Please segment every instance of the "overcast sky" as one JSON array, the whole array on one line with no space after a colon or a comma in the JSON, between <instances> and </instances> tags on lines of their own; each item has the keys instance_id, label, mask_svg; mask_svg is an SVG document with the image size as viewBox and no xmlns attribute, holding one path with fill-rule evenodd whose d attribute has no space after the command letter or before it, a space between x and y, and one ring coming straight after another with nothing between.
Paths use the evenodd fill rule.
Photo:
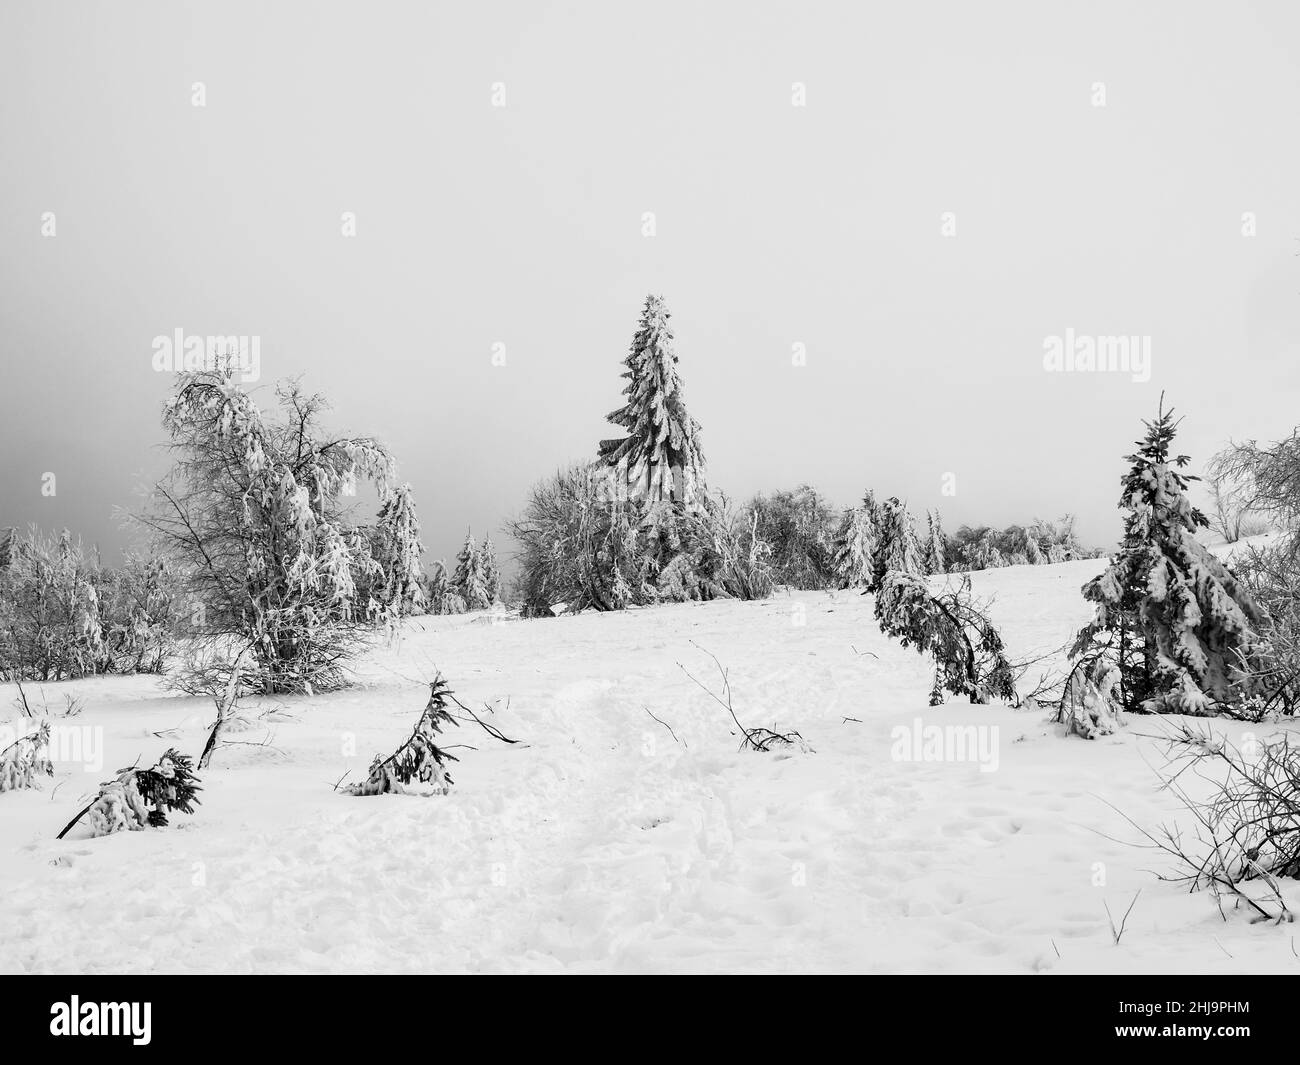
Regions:
<instances>
[{"instance_id":1,"label":"overcast sky","mask_svg":"<svg viewBox=\"0 0 1300 1065\"><path fill-rule=\"evenodd\" d=\"M1300 44L1300 5L1293 3L616 3L104 3L4 0L0 12L0 525L68 526L114 555L124 541L111 512L162 467L160 409L172 382L151 367L154 337L173 333L259 336L263 396L292 374L332 399L335 427L384 439L415 489L432 557L453 554L467 525L497 534L532 482L570 460L591 458L620 399L622 365L646 292L662 292L672 312L689 410L701 425L711 484L737 497L808 481L844 505L867 489L943 510L946 523L1006 523L1076 511L1086 540L1113 542L1121 459L1164 390L1186 418L1179 443L1199 463L1229 437L1286 435L1300 420ZM1119 372L1047 372L1044 346L1067 336L1150 338L1150 380ZM343 236L343 212L355 213L356 237Z\"/></svg>"}]
</instances>

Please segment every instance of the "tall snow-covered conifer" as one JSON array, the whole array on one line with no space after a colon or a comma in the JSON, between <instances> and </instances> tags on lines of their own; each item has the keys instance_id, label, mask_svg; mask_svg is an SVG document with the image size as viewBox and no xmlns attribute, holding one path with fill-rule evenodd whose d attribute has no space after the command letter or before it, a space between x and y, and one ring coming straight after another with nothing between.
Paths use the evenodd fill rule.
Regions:
<instances>
[{"instance_id":1,"label":"tall snow-covered conifer","mask_svg":"<svg viewBox=\"0 0 1300 1065\"><path fill-rule=\"evenodd\" d=\"M377 589L381 601L377 604L380 608L407 615L423 602L421 555L424 551L411 486L405 482L386 499L380 510L373 540L376 560L382 568L382 587Z\"/></svg>"},{"instance_id":2,"label":"tall snow-covered conifer","mask_svg":"<svg viewBox=\"0 0 1300 1065\"><path fill-rule=\"evenodd\" d=\"M686 410L682 385L677 370L678 358L673 349L673 335L668 324L670 316L662 297L651 295L646 299L639 327L626 360L626 405L608 415L608 421L626 430L626 437L601 441L599 448L599 460L626 479L629 497L651 503L669 501L691 506L701 503L705 494L704 461L698 442L699 427Z\"/></svg>"},{"instance_id":3,"label":"tall snow-covered conifer","mask_svg":"<svg viewBox=\"0 0 1300 1065\"><path fill-rule=\"evenodd\" d=\"M906 506L894 496L880 506L878 513L878 537L873 559L871 590L878 591L882 585L886 573L892 571L913 574L924 574L926 570L922 547L916 532L913 518Z\"/></svg>"},{"instance_id":4,"label":"tall snow-covered conifer","mask_svg":"<svg viewBox=\"0 0 1300 1065\"><path fill-rule=\"evenodd\" d=\"M501 582L500 569L494 545L490 535L485 535L480 551L481 568L484 587L489 603L496 603L500 598L500 588Z\"/></svg>"},{"instance_id":5,"label":"tall snow-covered conifer","mask_svg":"<svg viewBox=\"0 0 1300 1065\"><path fill-rule=\"evenodd\" d=\"M1120 507L1126 511L1124 538L1108 569L1083 587L1083 595L1097 605L1094 620L1079 633L1073 653L1085 654L1104 643L1119 668L1118 698L1123 708L1151 712L1206 714L1240 702L1247 695L1242 668L1250 656L1261 611L1227 568L1195 538L1196 531L1209 525L1204 515L1189 502L1185 493L1191 476L1178 472L1191 461L1185 454L1171 457L1170 449L1178 424L1162 405L1135 454L1125 457L1133 465L1124 478Z\"/></svg>"},{"instance_id":6,"label":"tall snow-covered conifer","mask_svg":"<svg viewBox=\"0 0 1300 1065\"><path fill-rule=\"evenodd\" d=\"M865 588L871 584L873 577L873 562L879 538L879 507L869 489L865 494L861 505L845 512L842 522L835 539L833 564L838 582L842 588Z\"/></svg>"},{"instance_id":7,"label":"tall snow-covered conifer","mask_svg":"<svg viewBox=\"0 0 1300 1065\"><path fill-rule=\"evenodd\" d=\"M437 560L432 563L425 583L427 588L426 595L428 613L436 615L458 614L464 613L467 608L465 602L453 586L452 577L444 560Z\"/></svg>"},{"instance_id":8,"label":"tall snow-covered conifer","mask_svg":"<svg viewBox=\"0 0 1300 1065\"><path fill-rule=\"evenodd\" d=\"M483 609L491 605L484 577L482 558L471 531L467 531L465 542L457 558L457 566L453 580L453 585L457 593L464 601L468 610Z\"/></svg>"},{"instance_id":9,"label":"tall snow-covered conifer","mask_svg":"<svg viewBox=\"0 0 1300 1065\"><path fill-rule=\"evenodd\" d=\"M937 508L932 512L927 511L928 534L925 549L925 565L927 573L943 573L947 571L946 558L946 539L942 527L940 514Z\"/></svg>"}]
</instances>

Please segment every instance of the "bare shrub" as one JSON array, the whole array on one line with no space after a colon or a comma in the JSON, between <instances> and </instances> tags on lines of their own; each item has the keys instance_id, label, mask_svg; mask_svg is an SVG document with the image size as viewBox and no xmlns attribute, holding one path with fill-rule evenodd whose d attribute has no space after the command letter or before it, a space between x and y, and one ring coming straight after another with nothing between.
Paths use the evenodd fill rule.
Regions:
<instances>
[{"instance_id":1,"label":"bare shrub","mask_svg":"<svg viewBox=\"0 0 1300 1065\"><path fill-rule=\"evenodd\" d=\"M1259 626L1258 637L1249 660L1241 662L1241 667L1249 676L1253 695L1243 708L1243 716L1255 720L1294 715L1300 707L1300 596L1300 556L1294 551L1292 542L1285 541L1279 545L1251 546L1234 556L1233 562L1238 580L1260 606L1264 616Z\"/></svg>"},{"instance_id":2,"label":"bare shrub","mask_svg":"<svg viewBox=\"0 0 1300 1065\"><path fill-rule=\"evenodd\" d=\"M1267 531L1275 518L1285 525L1295 518L1300 484L1300 442L1294 434L1291 439L1272 445L1261 445L1254 441L1230 445L1213 457L1207 465L1205 477L1210 506L1210 526L1230 544Z\"/></svg>"},{"instance_id":3,"label":"bare shrub","mask_svg":"<svg viewBox=\"0 0 1300 1065\"><path fill-rule=\"evenodd\" d=\"M1280 533L1272 544L1252 544L1234 554L1232 563L1240 581L1264 610L1251 662L1240 663L1251 678L1253 697L1246 709L1256 717L1294 715L1300 706L1300 574L1300 443L1300 429L1281 441L1266 445L1253 440L1231 444L1212 459L1208 472L1212 489L1218 485L1229 522L1230 541L1253 534L1263 521Z\"/></svg>"},{"instance_id":4,"label":"bare shrub","mask_svg":"<svg viewBox=\"0 0 1300 1065\"><path fill-rule=\"evenodd\" d=\"M765 727L749 728L741 722L734 709L728 669L711 652L698 648L713 661L721 680L721 694L712 690L692 674L679 661L678 666L687 677L707 695L725 709L742 736L740 751L768 752L783 749L793 749L805 753L815 753L799 733L793 730L783 733Z\"/></svg>"},{"instance_id":5,"label":"bare shrub","mask_svg":"<svg viewBox=\"0 0 1300 1065\"><path fill-rule=\"evenodd\" d=\"M1250 910L1253 920L1292 921L1280 880L1300 878L1300 749L1288 734L1246 750L1239 749L1220 735L1182 723L1168 733L1170 760L1161 772L1164 789L1170 791L1193 818L1190 833L1171 823L1150 831L1137 826L1149 846L1175 859L1177 872L1160 877L1195 889L1211 891L1221 905L1226 898ZM1187 773L1210 784L1208 798L1194 797L1182 781Z\"/></svg>"}]
</instances>

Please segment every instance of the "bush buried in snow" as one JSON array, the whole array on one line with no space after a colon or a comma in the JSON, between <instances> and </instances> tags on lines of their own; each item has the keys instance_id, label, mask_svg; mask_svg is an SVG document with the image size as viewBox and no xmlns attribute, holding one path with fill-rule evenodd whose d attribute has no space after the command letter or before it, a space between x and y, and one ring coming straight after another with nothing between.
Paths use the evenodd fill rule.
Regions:
<instances>
[{"instance_id":1,"label":"bush buried in snow","mask_svg":"<svg viewBox=\"0 0 1300 1065\"><path fill-rule=\"evenodd\" d=\"M170 748L153 767L145 769L131 767L121 770L116 778L103 784L97 797L64 827L57 838L62 838L85 816L91 836L103 836L125 830L136 831L149 827L161 827L167 824L167 813L173 809L192 815L200 786L192 771L192 759Z\"/></svg>"},{"instance_id":2,"label":"bush buried in snow","mask_svg":"<svg viewBox=\"0 0 1300 1065\"><path fill-rule=\"evenodd\" d=\"M0 730L0 743L6 744L0 751L0 792L12 790L33 788L38 775L53 776L54 771L50 753L50 723L44 720L36 729L9 741L4 730Z\"/></svg>"}]
</instances>

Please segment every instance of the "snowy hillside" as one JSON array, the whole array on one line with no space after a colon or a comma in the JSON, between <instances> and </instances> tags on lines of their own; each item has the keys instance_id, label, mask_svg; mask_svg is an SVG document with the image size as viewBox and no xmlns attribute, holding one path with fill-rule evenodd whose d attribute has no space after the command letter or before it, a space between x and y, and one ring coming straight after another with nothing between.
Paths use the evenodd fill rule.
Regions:
<instances>
[{"instance_id":1,"label":"snowy hillside","mask_svg":"<svg viewBox=\"0 0 1300 1065\"><path fill-rule=\"evenodd\" d=\"M197 754L212 706L163 692L154 678L102 678L44 688L56 713L66 691L85 699L85 711L65 723L81 730L83 766L63 760L41 790L0 794L0 972L249 971L335 972L582 971L1294 972L1290 932L1230 914L1225 924L1212 900L1157 881L1161 857L1122 844L1136 835L1108 803L1151 827L1177 814L1174 801L1154 791L1161 748L1149 739L1168 722L1138 717L1119 735L1092 742L1062 737L1040 712L953 704L929 708L930 665L878 633L869 596L804 591L763 601L691 604L546 620L499 619L483 613L411 620L400 648L378 647L361 663L359 686L336 695L246 701L245 724L203 775L202 806L165 830L56 841L55 835L117 767L150 762L170 745ZM455 785L448 797L346 797L333 786L406 738L423 705L436 667L469 707L496 706L489 720L520 745L504 746L472 723L450 731ZM1100 560L975 573L1016 658L1060 647L1089 614L1078 588L1105 564ZM728 667L742 722L799 730L815 754L740 753L733 723L676 665L718 689L708 651ZM961 761L901 758L922 725L981 726ZM1140 888L1120 946L1114 945L1105 905L1118 921ZM7 713L15 688L0 691Z\"/></svg>"}]
</instances>

